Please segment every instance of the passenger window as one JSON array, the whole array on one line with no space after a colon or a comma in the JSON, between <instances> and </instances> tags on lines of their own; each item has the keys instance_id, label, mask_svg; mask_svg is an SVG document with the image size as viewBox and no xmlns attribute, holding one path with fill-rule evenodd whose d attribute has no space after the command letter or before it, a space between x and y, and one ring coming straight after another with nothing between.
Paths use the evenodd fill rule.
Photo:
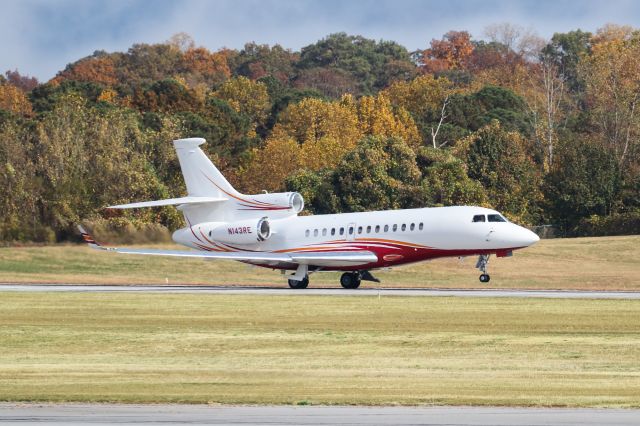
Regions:
<instances>
[{"instance_id":1,"label":"passenger window","mask_svg":"<svg viewBox=\"0 0 640 426\"><path fill-rule=\"evenodd\" d=\"M342 226L339 231L339 235L342 235L340 236L344 235L344 229Z\"/></svg>"},{"instance_id":2,"label":"passenger window","mask_svg":"<svg viewBox=\"0 0 640 426\"><path fill-rule=\"evenodd\" d=\"M501 215L497 214L489 214L488 217L488 222L506 222L506 218L505 220Z\"/></svg>"},{"instance_id":3,"label":"passenger window","mask_svg":"<svg viewBox=\"0 0 640 426\"><path fill-rule=\"evenodd\" d=\"M354 232L354 227L349 227L348 231L349 235L352 235Z\"/></svg>"},{"instance_id":4,"label":"passenger window","mask_svg":"<svg viewBox=\"0 0 640 426\"><path fill-rule=\"evenodd\" d=\"M474 216L473 217L473 222L485 222L485 215L476 215Z\"/></svg>"},{"instance_id":5,"label":"passenger window","mask_svg":"<svg viewBox=\"0 0 640 426\"><path fill-rule=\"evenodd\" d=\"M334 236L336 231L335 227L334 229L333 227L331 230L331 235Z\"/></svg>"},{"instance_id":6,"label":"passenger window","mask_svg":"<svg viewBox=\"0 0 640 426\"><path fill-rule=\"evenodd\" d=\"M362 234L363 229L362 226L359 226L358 229L358 234Z\"/></svg>"},{"instance_id":7,"label":"passenger window","mask_svg":"<svg viewBox=\"0 0 640 426\"><path fill-rule=\"evenodd\" d=\"M322 236L326 236L327 234L327 229L325 228L323 228L322 232Z\"/></svg>"},{"instance_id":8,"label":"passenger window","mask_svg":"<svg viewBox=\"0 0 640 426\"><path fill-rule=\"evenodd\" d=\"M419 230L422 231L423 229L423 223L419 223Z\"/></svg>"},{"instance_id":9,"label":"passenger window","mask_svg":"<svg viewBox=\"0 0 640 426\"><path fill-rule=\"evenodd\" d=\"M366 231L366 233L371 233L371 226L367 226Z\"/></svg>"},{"instance_id":10,"label":"passenger window","mask_svg":"<svg viewBox=\"0 0 640 426\"><path fill-rule=\"evenodd\" d=\"M305 237L309 237L310 235L310 230L307 229L305 232Z\"/></svg>"},{"instance_id":11,"label":"passenger window","mask_svg":"<svg viewBox=\"0 0 640 426\"><path fill-rule=\"evenodd\" d=\"M318 235L318 229L314 229L314 237L317 237Z\"/></svg>"},{"instance_id":12,"label":"passenger window","mask_svg":"<svg viewBox=\"0 0 640 426\"><path fill-rule=\"evenodd\" d=\"M411 223L410 228L411 231L414 231L415 227L415 224L413 223Z\"/></svg>"},{"instance_id":13,"label":"passenger window","mask_svg":"<svg viewBox=\"0 0 640 426\"><path fill-rule=\"evenodd\" d=\"M384 228L384 232L388 232L389 228L389 225L385 225Z\"/></svg>"},{"instance_id":14,"label":"passenger window","mask_svg":"<svg viewBox=\"0 0 640 426\"><path fill-rule=\"evenodd\" d=\"M380 226L378 225L376 225L375 230L376 233L379 233L380 231Z\"/></svg>"},{"instance_id":15,"label":"passenger window","mask_svg":"<svg viewBox=\"0 0 640 426\"><path fill-rule=\"evenodd\" d=\"M393 224L392 230L394 231L392 232L396 232L398 227L397 224Z\"/></svg>"},{"instance_id":16,"label":"passenger window","mask_svg":"<svg viewBox=\"0 0 640 426\"><path fill-rule=\"evenodd\" d=\"M406 230L406 224L402 224L401 229L403 232Z\"/></svg>"}]
</instances>

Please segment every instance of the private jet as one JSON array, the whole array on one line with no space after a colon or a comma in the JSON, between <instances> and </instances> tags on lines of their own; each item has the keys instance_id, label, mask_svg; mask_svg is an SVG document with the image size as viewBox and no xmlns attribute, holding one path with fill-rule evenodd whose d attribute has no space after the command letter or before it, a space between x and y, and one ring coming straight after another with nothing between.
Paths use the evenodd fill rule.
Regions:
<instances>
[{"instance_id":1,"label":"private jet","mask_svg":"<svg viewBox=\"0 0 640 426\"><path fill-rule=\"evenodd\" d=\"M479 278L483 284L490 280L487 268L490 255L501 257L511 256L513 251L530 246L539 240L536 234L507 220L503 215L493 209L471 206L455 206L321 215L300 215L304 208L304 198L297 192L244 195L235 190L199 147L206 141L200 137L173 141L187 189L185 197L110 206L111 209L125 209L174 206L183 214L187 226L174 232L172 237L175 242L193 250L168 250L116 248L100 245L80 226L82 238L93 248L123 254L233 260L282 271L291 288L302 289L308 287L310 274L323 271L342 271L339 284L348 289L358 288L363 280L379 282L371 273L375 270L438 258L478 256L476 267L482 272Z\"/></svg>"}]
</instances>

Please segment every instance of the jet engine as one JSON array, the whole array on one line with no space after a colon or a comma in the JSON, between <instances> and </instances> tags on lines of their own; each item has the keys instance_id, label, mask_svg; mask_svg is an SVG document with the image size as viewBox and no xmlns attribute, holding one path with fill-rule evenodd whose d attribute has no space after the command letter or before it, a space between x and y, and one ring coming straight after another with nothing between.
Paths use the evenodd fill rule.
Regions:
<instances>
[{"instance_id":1,"label":"jet engine","mask_svg":"<svg viewBox=\"0 0 640 426\"><path fill-rule=\"evenodd\" d=\"M302 195L296 192L288 192L284 193L274 193L256 194L248 196L246 201L240 203L247 209L278 211L298 213L302 211L304 207L304 201Z\"/></svg>"},{"instance_id":2,"label":"jet engine","mask_svg":"<svg viewBox=\"0 0 640 426\"><path fill-rule=\"evenodd\" d=\"M209 239L213 241L218 241L231 244L251 244L269 239L272 233L271 225L267 217L263 217L259 219L253 219L217 224L204 224L200 227L204 230L209 228L206 234ZM209 227L206 225L214 225Z\"/></svg>"}]
</instances>

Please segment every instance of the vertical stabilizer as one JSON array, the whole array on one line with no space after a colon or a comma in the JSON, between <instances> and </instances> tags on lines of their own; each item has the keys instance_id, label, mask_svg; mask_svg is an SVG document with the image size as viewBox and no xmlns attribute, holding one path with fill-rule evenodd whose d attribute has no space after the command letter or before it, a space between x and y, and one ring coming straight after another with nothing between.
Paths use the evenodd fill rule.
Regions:
<instances>
[{"instance_id":1,"label":"vertical stabilizer","mask_svg":"<svg viewBox=\"0 0 640 426\"><path fill-rule=\"evenodd\" d=\"M198 197L213 197L226 198L237 195L238 193L213 164L199 147L206 141L202 138L188 138L173 141L177 154L189 196Z\"/></svg>"}]
</instances>

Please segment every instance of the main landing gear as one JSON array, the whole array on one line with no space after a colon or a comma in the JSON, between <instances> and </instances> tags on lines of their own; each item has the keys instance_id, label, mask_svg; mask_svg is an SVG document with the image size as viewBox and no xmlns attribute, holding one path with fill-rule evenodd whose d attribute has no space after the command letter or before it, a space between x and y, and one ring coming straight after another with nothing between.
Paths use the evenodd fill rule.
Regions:
<instances>
[{"instance_id":1,"label":"main landing gear","mask_svg":"<svg viewBox=\"0 0 640 426\"><path fill-rule=\"evenodd\" d=\"M340 281L341 286L346 289L355 289L359 287L361 283L361 277L359 272L347 272L342 274Z\"/></svg>"},{"instance_id":2,"label":"main landing gear","mask_svg":"<svg viewBox=\"0 0 640 426\"><path fill-rule=\"evenodd\" d=\"M355 289L359 287L362 281L367 281L380 282L379 279L375 278L369 271L366 270L362 271L344 272L340 279L341 286L346 289ZM309 283L309 276L306 269L301 269L294 274L289 275L288 282L289 287L293 289L304 289L308 287Z\"/></svg>"},{"instance_id":3,"label":"main landing gear","mask_svg":"<svg viewBox=\"0 0 640 426\"><path fill-rule=\"evenodd\" d=\"M479 277L480 282L484 283L488 283L490 280L490 276L487 272L487 267L490 255L486 254L487 255L479 255L478 262L477 260L476 268L481 269L482 273Z\"/></svg>"},{"instance_id":4,"label":"main landing gear","mask_svg":"<svg viewBox=\"0 0 640 426\"><path fill-rule=\"evenodd\" d=\"M288 279L288 283L290 288L295 289L304 289L308 287L309 281L309 277L305 276L302 280Z\"/></svg>"},{"instance_id":5,"label":"main landing gear","mask_svg":"<svg viewBox=\"0 0 640 426\"><path fill-rule=\"evenodd\" d=\"M340 282L343 288L348 289L354 289L358 288L363 280L366 281L380 282L380 280L374 277L369 271L365 270L366 271L361 271L347 272L343 273L340 279Z\"/></svg>"}]
</instances>

